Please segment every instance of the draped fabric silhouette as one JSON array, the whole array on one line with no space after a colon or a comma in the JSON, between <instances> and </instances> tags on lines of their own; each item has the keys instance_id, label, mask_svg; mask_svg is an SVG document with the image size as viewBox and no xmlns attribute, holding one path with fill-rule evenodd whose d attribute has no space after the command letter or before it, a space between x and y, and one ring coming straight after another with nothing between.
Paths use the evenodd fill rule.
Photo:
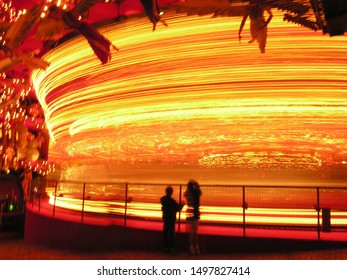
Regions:
<instances>
[{"instance_id":1,"label":"draped fabric silhouette","mask_svg":"<svg viewBox=\"0 0 347 280\"><path fill-rule=\"evenodd\" d=\"M65 24L71 28L79 31L86 39L96 55L103 64L105 64L111 59L111 55L110 50L111 46L116 49L118 49L113 46L111 42L101 34L90 24L86 22L80 21L70 12L64 12L62 17Z\"/></svg>"},{"instance_id":2,"label":"draped fabric silhouette","mask_svg":"<svg viewBox=\"0 0 347 280\"><path fill-rule=\"evenodd\" d=\"M250 20L250 27L251 39L248 43L252 43L257 40L261 53L265 53L265 50L267 38L267 27L273 16L270 7L263 6L258 4L253 4L251 1L248 7L247 7L240 26L239 33L239 39L241 42L241 34L246 21L249 16ZM265 10L270 15L266 21L264 15Z\"/></svg>"},{"instance_id":3,"label":"draped fabric silhouette","mask_svg":"<svg viewBox=\"0 0 347 280\"><path fill-rule=\"evenodd\" d=\"M160 22L165 26L167 26L167 23L162 19L160 14L161 14L157 0L141 0L141 3L143 7L148 18L149 18L153 25L153 32L156 28L156 26L158 22Z\"/></svg>"}]
</instances>

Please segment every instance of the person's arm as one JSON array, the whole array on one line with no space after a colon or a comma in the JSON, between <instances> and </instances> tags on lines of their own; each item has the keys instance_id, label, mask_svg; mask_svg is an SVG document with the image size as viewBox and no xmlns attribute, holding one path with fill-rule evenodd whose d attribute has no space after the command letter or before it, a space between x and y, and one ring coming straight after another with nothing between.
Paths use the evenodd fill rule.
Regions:
<instances>
[{"instance_id":1,"label":"person's arm","mask_svg":"<svg viewBox=\"0 0 347 280\"><path fill-rule=\"evenodd\" d=\"M271 9L272 8L267 7L269 8L266 8L266 10L269 15L269 16L266 22L265 21L265 26L267 26L270 22L272 20L273 16Z\"/></svg>"},{"instance_id":2,"label":"person's arm","mask_svg":"<svg viewBox=\"0 0 347 280\"><path fill-rule=\"evenodd\" d=\"M184 206L184 203L182 203L180 204L175 201L174 200L175 208L176 212L177 212L181 211Z\"/></svg>"},{"instance_id":3,"label":"person's arm","mask_svg":"<svg viewBox=\"0 0 347 280\"><path fill-rule=\"evenodd\" d=\"M242 31L248 16L248 12L246 11L241 22L238 35L239 39L240 42L242 37L241 35Z\"/></svg>"},{"instance_id":4,"label":"person's arm","mask_svg":"<svg viewBox=\"0 0 347 280\"><path fill-rule=\"evenodd\" d=\"M185 205L186 204L182 203L180 204L179 205L179 210L177 211L181 211Z\"/></svg>"}]
</instances>

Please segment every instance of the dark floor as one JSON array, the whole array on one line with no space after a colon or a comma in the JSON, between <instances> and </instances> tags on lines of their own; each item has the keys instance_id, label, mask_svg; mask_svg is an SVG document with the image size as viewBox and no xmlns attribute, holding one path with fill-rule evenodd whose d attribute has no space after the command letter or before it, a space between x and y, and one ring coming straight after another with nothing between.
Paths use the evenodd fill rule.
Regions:
<instances>
[{"instance_id":1,"label":"dark floor","mask_svg":"<svg viewBox=\"0 0 347 280\"><path fill-rule=\"evenodd\" d=\"M218 253L203 252L199 255L192 255L185 251L179 251L169 254L159 251L115 250L104 252L91 252L72 250L61 249L27 242L18 234L12 231L0 231L0 259L5 260L193 260L197 259L208 260L225 260L229 259L238 260L347 260L347 247L342 244L341 246L332 243L332 247L326 246L319 248L309 248L303 249L297 248L293 250L283 249L275 249L268 251L251 252L247 251L228 252Z\"/></svg>"}]
</instances>

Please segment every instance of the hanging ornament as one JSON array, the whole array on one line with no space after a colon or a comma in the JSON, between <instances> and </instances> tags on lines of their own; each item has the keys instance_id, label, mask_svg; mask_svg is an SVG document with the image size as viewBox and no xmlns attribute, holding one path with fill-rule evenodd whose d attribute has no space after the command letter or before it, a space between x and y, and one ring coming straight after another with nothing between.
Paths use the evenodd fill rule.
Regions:
<instances>
[{"instance_id":1,"label":"hanging ornament","mask_svg":"<svg viewBox=\"0 0 347 280\"><path fill-rule=\"evenodd\" d=\"M111 47L116 50L119 50L110 41L97 31L95 27L89 23L78 19L79 15L78 15L76 10L66 11L60 8L53 4L49 9L49 14L47 20L43 21L40 25L38 29L38 35L40 39L46 39L44 40L53 39L62 35L62 33L71 30L77 31L86 38L90 46L93 50L96 55L103 64L109 62L111 58Z\"/></svg>"},{"instance_id":2,"label":"hanging ornament","mask_svg":"<svg viewBox=\"0 0 347 280\"><path fill-rule=\"evenodd\" d=\"M161 19L161 14L157 0L141 0L141 2L147 16L153 24L153 32L156 28L156 26L158 22L162 22L163 25L168 26L166 22L165 21Z\"/></svg>"}]
</instances>

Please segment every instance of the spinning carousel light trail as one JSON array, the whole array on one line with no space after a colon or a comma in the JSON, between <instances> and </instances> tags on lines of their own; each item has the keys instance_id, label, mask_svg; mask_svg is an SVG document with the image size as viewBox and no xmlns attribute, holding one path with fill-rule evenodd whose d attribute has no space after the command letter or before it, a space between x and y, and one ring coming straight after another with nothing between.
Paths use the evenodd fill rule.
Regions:
<instances>
[{"instance_id":1,"label":"spinning carousel light trail","mask_svg":"<svg viewBox=\"0 0 347 280\"><path fill-rule=\"evenodd\" d=\"M313 209L283 209L259 208L246 209L246 218L248 224L261 225L294 226L317 226L317 212ZM201 220L204 223L243 224L242 208L230 207L202 206L200 210L202 211ZM152 203L132 202L127 204L127 216L152 220L162 220L162 215L160 203ZM84 207L84 211L91 213L106 214L110 214L117 215L121 217L124 215L124 202L104 201L97 201L85 200ZM55 197L51 194L49 202L52 206L55 202L55 206L77 211L82 211L82 200L73 198ZM347 226L346 219L346 211L342 212L332 212L331 219L332 226ZM182 211L181 216L182 221L185 221L185 211Z\"/></svg>"},{"instance_id":2,"label":"spinning carousel light trail","mask_svg":"<svg viewBox=\"0 0 347 280\"><path fill-rule=\"evenodd\" d=\"M328 37L282 21L282 15L276 12L269 28L266 54L260 54L256 44L247 44L248 38L244 29L244 40L239 44L237 34L241 18L219 18L187 16L173 13L165 15L169 28L161 26L153 33L146 18L135 18L101 28L100 32L112 41L121 51L113 53L112 62L101 66L84 39L78 36L56 48L44 58L52 64L46 71L33 71L32 78L39 100L45 111L46 122L51 134L50 159L65 163L63 178L79 179L92 171L96 177L95 160L114 165L101 175L112 179L112 170L121 165L148 166L215 168L239 168L243 170L288 170L321 174L335 168L345 170L347 161L347 37ZM79 168L81 161L85 171Z\"/></svg>"},{"instance_id":3,"label":"spinning carousel light trail","mask_svg":"<svg viewBox=\"0 0 347 280\"><path fill-rule=\"evenodd\" d=\"M318 191L316 187L272 187L250 186L246 187L236 186L201 186L203 195L201 199L201 223L218 224L240 225L244 223L243 216L247 225L270 226L293 226L316 227L318 215L317 206L320 210L319 217L320 224L323 224L322 209L331 209L331 227L338 228L347 228L347 210L346 206L347 188L333 187L321 187ZM76 211L80 216L82 211L85 213L102 215L108 217L124 219L124 217L154 221L160 221L162 217L161 206L159 202L162 195L161 191L165 189L166 185L105 183L96 184L92 183L60 182L58 190L55 184L46 189L50 195L49 204L62 208ZM182 186L174 186L174 199L185 204L185 199L181 190ZM181 220L185 222L185 207L179 215ZM86 198L83 203L81 196ZM243 210L242 205L248 206Z\"/></svg>"}]
</instances>

